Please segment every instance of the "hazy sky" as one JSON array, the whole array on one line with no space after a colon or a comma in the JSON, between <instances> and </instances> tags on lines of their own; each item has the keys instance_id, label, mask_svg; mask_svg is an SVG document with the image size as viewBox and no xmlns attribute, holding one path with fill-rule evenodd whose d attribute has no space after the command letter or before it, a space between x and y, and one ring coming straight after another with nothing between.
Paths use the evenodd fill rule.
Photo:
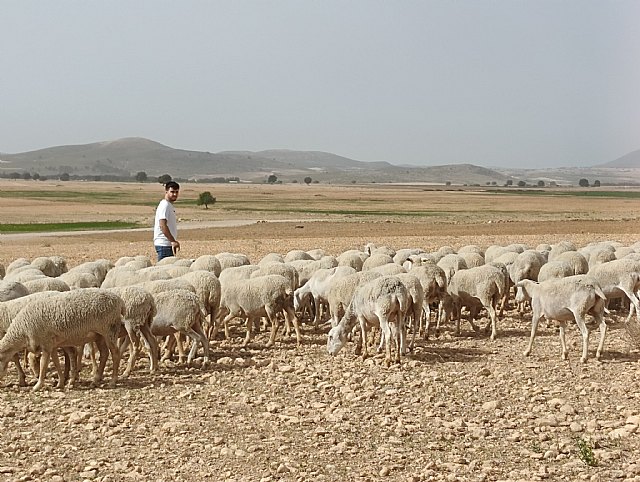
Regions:
<instances>
[{"instance_id":1,"label":"hazy sky","mask_svg":"<svg viewBox=\"0 0 640 482\"><path fill-rule=\"evenodd\" d=\"M280 148L327 151L362 161L384 160L397 164L431 165L469 163L484 166L542 167L586 166L609 161L640 148L640 0L513 0L303 0L57 1L0 0L0 152L15 153L57 145L80 144L127 137L146 137L172 147L213 152Z\"/></svg>"}]
</instances>

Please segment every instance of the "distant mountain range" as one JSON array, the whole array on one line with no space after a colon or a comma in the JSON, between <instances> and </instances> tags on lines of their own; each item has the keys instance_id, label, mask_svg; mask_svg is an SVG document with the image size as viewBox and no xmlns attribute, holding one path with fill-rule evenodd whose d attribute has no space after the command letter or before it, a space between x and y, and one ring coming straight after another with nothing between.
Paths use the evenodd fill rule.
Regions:
<instances>
[{"instance_id":1,"label":"distant mountain range","mask_svg":"<svg viewBox=\"0 0 640 482\"><path fill-rule=\"evenodd\" d=\"M134 176L139 172L145 172L150 178L165 174L184 179L235 178L251 182L263 182L272 175L285 182L302 181L306 176L323 183L412 182L466 184L489 184L502 185L510 179L515 185L520 179L535 184L538 180L577 185L580 178L598 179L602 182L640 184L640 149L606 164L592 168L532 169L491 169L470 164L456 164L427 167L396 165L386 162L362 162L327 152L283 150L203 152L175 149L145 138L124 138L118 140L79 145L59 146L15 154L0 154L0 173L38 173L49 177L67 173L71 175L116 176Z\"/></svg>"}]
</instances>

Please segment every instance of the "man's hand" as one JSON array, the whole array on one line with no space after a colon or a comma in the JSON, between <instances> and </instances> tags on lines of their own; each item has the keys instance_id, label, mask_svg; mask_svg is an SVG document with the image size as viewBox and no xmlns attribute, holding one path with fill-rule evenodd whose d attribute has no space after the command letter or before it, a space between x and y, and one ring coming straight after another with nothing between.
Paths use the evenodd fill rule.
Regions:
<instances>
[{"instance_id":1,"label":"man's hand","mask_svg":"<svg viewBox=\"0 0 640 482\"><path fill-rule=\"evenodd\" d=\"M172 251L174 256L177 256L178 252L180 249L180 244L178 241L174 241L172 242L171 243Z\"/></svg>"}]
</instances>

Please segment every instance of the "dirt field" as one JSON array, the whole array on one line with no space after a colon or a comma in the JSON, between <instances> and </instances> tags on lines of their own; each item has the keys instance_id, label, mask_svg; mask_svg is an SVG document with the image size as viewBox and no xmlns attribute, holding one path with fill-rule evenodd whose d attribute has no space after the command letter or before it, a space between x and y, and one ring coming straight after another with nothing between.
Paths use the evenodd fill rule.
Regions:
<instances>
[{"instance_id":1,"label":"dirt field","mask_svg":"<svg viewBox=\"0 0 640 482\"><path fill-rule=\"evenodd\" d=\"M463 323L461 337L454 336L451 325L429 341L419 340L415 349L400 366L385 367L379 355L364 362L348 346L335 358L326 353L326 334L305 326L302 347L281 336L273 349L265 349L266 336L260 333L248 349L239 349L245 328L234 325L230 341L212 341L213 366L204 370L168 363L156 377L146 373L146 359L139 359L134 373L114 389L89 387L90 369L85 367L80 388L61 391L49 388L36 394L18 384L12 367L0 388L0 480L323 481L423 481L640 480L640 353L628 340L623 324L626 311L612 311L602 361L593 360L598 329L593 325L588 364L579 363L580 337L574 325L566 332L571 349L568 361L560 361L560 344L555 328L541 323L531 357L522 356L530 331L530 315L509 310L498 324L498 339L493 342ZM268 252L321 248L331 255L372 242L396 248L419 247L429 251L445 246L524 243L531 247L571 239L578 247L597 240L614 240L628 246L640 240L638 201L612 199L498 197L481 193L426 192L421 188L386 187L372 188L302 186L218 188L212 191L219 201L209 210L177 204L184 258L225 251L246 253L255 263ZM67 257L70 267L87 260L153 253L149 229L140 231L34 236L0 235L0 263L6 265L15 258L57 254ZM159 188L144 186L147 205L96 204L7 197L11 222L50 219L123 219L150 220ZM339 214L336 209L358 205L378 208L379 215ZM275 206L315 206L315 212L269 210ZM429 209L438 215L392 215L388 213ZM242 200L265 208L246 212L235 210ZM183 189L183 200L206 188L198 186L193 192ZM252 220L263 221L243 226L233 225Z\"/></svg>"}]
</instances>

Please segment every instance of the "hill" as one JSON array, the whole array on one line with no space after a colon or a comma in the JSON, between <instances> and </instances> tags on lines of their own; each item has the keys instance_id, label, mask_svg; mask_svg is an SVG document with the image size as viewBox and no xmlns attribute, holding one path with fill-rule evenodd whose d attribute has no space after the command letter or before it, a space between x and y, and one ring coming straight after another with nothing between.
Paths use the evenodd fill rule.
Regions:
<instances>
[{"instance_id":1,"label":"hill","mask_svg":"<svg viewBox=\"0 0 640 482\"><path fill-rule=\"evenodd\" d=\"M623 168L640 169L640 150L635 150L621 157L609 162L600 165L597 167L612 168Z\"/></svg>"},{"instance_id":2,"label":"hill","mask_svg":"<svg viewBox=\"0 0 640 482\"><path fill-rule=\"evenodd\" d=\"M117 140L80 145L59 146L21 153L0 155L0 171L6 173L14 172L56 176L66 172L71 175L108 175L133 176L142 170L151 178L167 173L176 178L201 179L220 177L237 177L245 181L264 182L273 173L281 180L302 182L305 177L311 177L314 181L336 183L367 182L411 182L468 184L503 183L510 177L494 170L468 164L425 167L400 166L385 162L363 162L330 153L315 151L300 151L279 149L254 152L248 151L225 151L216 153L176 149L145 138L125 138Z\"/></svg>"}]
</instances>

